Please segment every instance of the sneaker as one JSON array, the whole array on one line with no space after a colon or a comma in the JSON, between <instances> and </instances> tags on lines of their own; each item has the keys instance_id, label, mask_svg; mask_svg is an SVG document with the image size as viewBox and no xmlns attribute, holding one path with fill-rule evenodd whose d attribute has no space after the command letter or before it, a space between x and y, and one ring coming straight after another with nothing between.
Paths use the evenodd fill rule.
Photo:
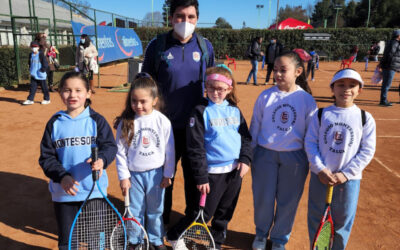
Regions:
<instances>
[{"instance_id":1,"label":"sneaker","mask_svg":"<svg viewBox=\"0 0 400 250\"><path fill-rule=\"evenodd\" d=\"M386 101L384 102L380 102L379 105L382 106L389 107L394 105L390 102Z\"/></svg>"},{"instance_id":2,"label":"sneaker","mask_svg":"<svg viewBox=\"0 0 400 250\"><path fill-rule=\"evenodd\" d=\"M173 250L189 250L186 246L184 240L182 239L178 239L180 240L173 240L167 241L170 243Z\"/></svg>"},{"instance_id":3,"label":"sneaker","mask_svg":"<svg viewBox=\"0 0 400 250\"><path fill-rule=\"evenodd\" d=\"M22 104L23 105L30 105L34 104L34 101L29 100L25 100Z\"/></svg>"},{"instance_id":4,"label":"sneaker","mask_svg":"<svg viewBox=\"0 0 400 250\"><path fill-rule=\"evenodd\" d=\"M252 249L255 250L265 250L267 239L263 237L256 236L252 244Z\"/></svg>"},{"instance_id":5,"label":"sneaker","mask_svg":"<svg viewBox=\"0 0 400 250\"><path fill-rule=\"evenodd\" d=\"M274 80L273 85L277 85L277 81L276 83Z\"/></svg>"},{"instance_id":6,"label":"sneaker","mask_svg":"<svg viewBox=\"0 0 400 250\"><path fill-rule=\"evenodd\" d=\"M316 80L313 78L310 80L314 82Z\"/></svg>"},{"instance_id":7,"label":"sneaker","mask_svg":"<svg viewBox=\"0 0 400 250\"><path fill-rule=\"evenodd\" d=\"M141 250L143 249L142 244L138 243L140 244L135 244L129 243L127 250Z\"/></svg>"},{"instance_id":8,"label":"sneaker","mask_svg":"<svg viewBox=\"0 0 400 250\"><path fill-rule=\"evenodd\" d=\"M43 105L45 105L50 104L50 100L44 100L40 103Z\"/></svg>"}]
</instances>

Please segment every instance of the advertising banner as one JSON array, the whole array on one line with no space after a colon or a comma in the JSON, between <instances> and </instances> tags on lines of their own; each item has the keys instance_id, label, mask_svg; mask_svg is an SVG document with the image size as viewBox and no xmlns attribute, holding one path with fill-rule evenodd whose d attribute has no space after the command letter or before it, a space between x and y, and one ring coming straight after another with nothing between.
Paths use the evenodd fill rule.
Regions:
<instances>
[{"instance_id":1,"label":"advertising banner","mask_svg":"<svg viewBox=\"0 0 400 250\"><path fill-rule=\"evenodd\" d=\"M97 37L98 47L98 60L100 64L109 62L121 59L130 58L135 56L139 56L143 54L142 44L139 38L133 29L113 27L109 26L97 26L97 31L98 39ZM87 34L91 39L93 44L96 45L95 32L94 26L86 26L80 23L71 21L72 26L74 34ZM80 37L76 37L77 47L80 42Z\"/></svg>"}]
</instances>

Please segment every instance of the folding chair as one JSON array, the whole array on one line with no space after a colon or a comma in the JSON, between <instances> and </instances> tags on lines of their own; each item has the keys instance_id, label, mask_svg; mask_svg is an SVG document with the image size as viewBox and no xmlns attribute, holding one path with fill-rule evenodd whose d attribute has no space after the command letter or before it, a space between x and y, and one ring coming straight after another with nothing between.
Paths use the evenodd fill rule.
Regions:
<instances>
[{"instance_id":1,"label":"folding chair","mask_svg":"<svg viewBox=\"0 0 400 250\"><path fill-rule=\"evenodd\" d=\"M225 55L226 57L228 68L232 63L234 66L234 70L236 70L236 63L234 58L229 58L229 57L227 54Z\"/></svg>"},{"instance_id":2,"label":"folding chair","mask_svg":"<svg viewBox=\"0 0 400 250\"><path fill-rule=\"evenodd\" d=\"M343 59L341 62L340 68L343 69L347 66L347 68L350 68L355 56L352 56L348 59Z\"/></svg>"}]
</instances>

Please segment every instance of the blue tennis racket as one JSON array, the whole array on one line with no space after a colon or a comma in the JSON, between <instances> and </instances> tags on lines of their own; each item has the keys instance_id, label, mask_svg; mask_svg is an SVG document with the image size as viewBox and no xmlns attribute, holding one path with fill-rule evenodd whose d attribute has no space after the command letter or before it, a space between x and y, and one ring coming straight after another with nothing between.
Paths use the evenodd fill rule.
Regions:
<instances>
[{"instance_id":1,"label":"blue tennis racket","mask_svg":"<svg viewBox=\"0 0 400 250\"><path fill-rule=\"evenodd\" d=\"M83 249L97 249L101 250L110 249L126 250L127 240L125 226L123 225L123 230L119 230L120 237L111 237L114 228L122 219L121 215L115 207L104 194L100 187L98 180L99 178L99 171L92 171L93 184L87 197L78 211L72 224L69 237L68 250ZM103 197L91 199L91 196L95 186L95 184ZM92 150L92 163L98 160L98 148L94 147Z\"/></svg>"}]
</instances>

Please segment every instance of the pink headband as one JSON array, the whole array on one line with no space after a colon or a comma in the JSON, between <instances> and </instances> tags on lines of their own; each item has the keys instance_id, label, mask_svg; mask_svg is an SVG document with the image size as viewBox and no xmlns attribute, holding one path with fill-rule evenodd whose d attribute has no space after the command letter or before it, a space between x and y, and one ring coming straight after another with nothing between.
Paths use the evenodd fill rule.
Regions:
<instances>
[{"instance_id":1,"label":"pink headband","mask_svg":"<svg viewBox=\"0 0 400 250\"><path fill-rule=\"evenodd\" d=\"M223 75L214 73L215 74L208 75L206 79L206 81L212 80L219 81L223 82L229 85L230 86L232 86L232 79L230 79Z\"/></svg>"}]
</instances>

